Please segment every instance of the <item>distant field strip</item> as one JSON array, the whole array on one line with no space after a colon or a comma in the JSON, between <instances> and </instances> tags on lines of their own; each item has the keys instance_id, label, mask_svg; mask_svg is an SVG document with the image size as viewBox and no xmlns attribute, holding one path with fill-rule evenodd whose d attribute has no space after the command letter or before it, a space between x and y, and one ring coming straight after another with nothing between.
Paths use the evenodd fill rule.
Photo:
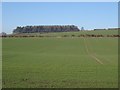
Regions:
<instances>
[{"instance_id":1,"label":"distant field strip","mask_svg":"<svg viewBox=\"0 0 120 90\"><path fill-rule=\"evenodd\" d=\"M94 56L92 52L89 51L86 40L85 39L84 37L84 42L86 50L89 56L91 57L98 62L98 63L103 64L103 62L95 56Z\"/></svg>"}]
</instances>

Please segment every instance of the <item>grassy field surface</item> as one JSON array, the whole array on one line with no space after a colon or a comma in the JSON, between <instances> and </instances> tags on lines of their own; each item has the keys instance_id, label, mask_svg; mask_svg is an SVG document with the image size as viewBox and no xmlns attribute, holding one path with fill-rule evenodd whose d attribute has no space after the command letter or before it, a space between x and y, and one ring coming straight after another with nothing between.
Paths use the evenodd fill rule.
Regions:
<instances>
[{"instance_id":1,"label":"grassy field surface","mask_svg":"<svg viewBox=\"0 0 120 90\"><path fill-rule=\"evenodd\" d=\"M117 54L118 54L117 50L118 50L117 38L72 38L68 37L70 38L4 38L3 41L3 87L6 88L28 88L33 87L31 88L51 87L62 88L66 87L73 88L79 87L77 88L104 88L109 87L111 88L118 87L118 58Z\"/></svg>"}]
</instances>

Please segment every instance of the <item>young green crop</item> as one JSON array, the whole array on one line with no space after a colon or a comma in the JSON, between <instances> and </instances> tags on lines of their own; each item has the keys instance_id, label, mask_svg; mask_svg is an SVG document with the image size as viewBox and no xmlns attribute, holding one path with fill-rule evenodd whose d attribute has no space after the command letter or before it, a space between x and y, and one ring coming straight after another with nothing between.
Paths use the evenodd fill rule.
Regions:
<instances>
[{"instance_id":1,"label":"young green crop","mask_svg":"<svg viewBox=\"0 0 120 90\"><path fill-rule=\"evenodd\" d=\"M66 88L64 87L73 88L111 88L118 87L118 66L117 62L118 62L117 56L118 45L117 38L70 38L72 37L64 38L41 38L37 37L39 38L3 38L3 88L43 88L41 87L48 88L54 87L61 88ZM96 59L100 60L103 64L99 63ZM87 45L87 50L86 48ZM88 53L87 51L88 48Z\"/></svg>"}]
</instances>

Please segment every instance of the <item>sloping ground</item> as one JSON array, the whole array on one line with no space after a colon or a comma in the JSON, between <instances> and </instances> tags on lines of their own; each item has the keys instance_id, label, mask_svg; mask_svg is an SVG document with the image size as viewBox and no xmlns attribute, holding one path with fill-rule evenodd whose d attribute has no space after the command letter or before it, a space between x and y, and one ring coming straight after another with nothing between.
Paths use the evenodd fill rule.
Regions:
<instances>
[{"instance_id":1,"label":"sloping ground","mask_svg":"<svg viewBox=\"0 0 120 90\"><path fill-rule=\"evenodd\" d=\"M90 31L85 31L71 32L64 32L50 33L41 33L43 34L37 33L29 33L15 34L11 34L14 35L19 35L17 36L21 35L22 37L22 35L26 36L30 35L31 36L55 36L56 37L57 36L58 37L66 35L69 36L75 35L76 36L84 34L83 35L89 34L100 35L106 35L104 36L109 35L118 35L118 30L100 30L92 31L94 30Z\"/></svg>"}]
</instances>

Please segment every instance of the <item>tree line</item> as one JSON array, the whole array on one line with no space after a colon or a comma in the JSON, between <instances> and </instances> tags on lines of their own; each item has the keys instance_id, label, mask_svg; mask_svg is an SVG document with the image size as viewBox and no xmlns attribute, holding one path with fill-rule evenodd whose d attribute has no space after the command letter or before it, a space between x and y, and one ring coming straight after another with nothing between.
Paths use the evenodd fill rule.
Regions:
<instances>
[{"instance_id":1,"label":"tree line","mask_svg":"<svg viewBox=\"0 0 120 90\"><path fill-rule=\"evenodd\" d=\"M6 35L0 36L1 37L120 37L120 35L118 34L114 35L116 34L111 35L107 35L97 34L81 34L77 35L73 34L69 35L63 34L65 35L58 36L44 35L40 34L42 35L31 35L27 34L29 35L19 34L14 34L10 35Z\"/></svg>"},{"instance_id":2,"label":"tree line","mask_svg":"<svg viewBox=\"0 0 120 90\"><path fill-rule=\"evenodd\" d=\"M79 28L77 26L73 25L65 25L63 26L59 25L47 26L41 25L43 26L24 26L22 27L18 26L17 28L13 30L13 33L42 33L55 32L66 32L75 31L79 31Z\"/></svg>"}]
</instances>

